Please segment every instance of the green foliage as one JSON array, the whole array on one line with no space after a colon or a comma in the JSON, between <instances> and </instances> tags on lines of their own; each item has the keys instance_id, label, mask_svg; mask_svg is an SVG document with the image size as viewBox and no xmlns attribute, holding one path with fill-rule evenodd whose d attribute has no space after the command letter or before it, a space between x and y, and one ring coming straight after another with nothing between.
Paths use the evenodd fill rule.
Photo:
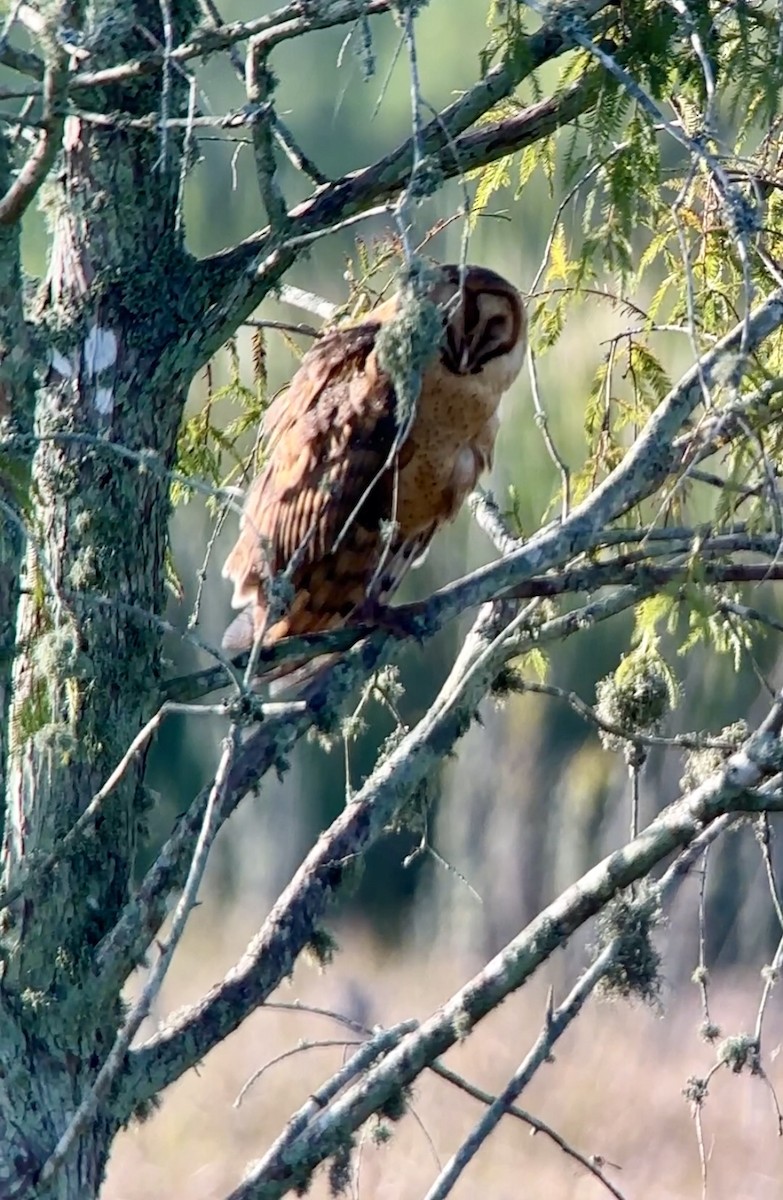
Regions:
<instances>
[{"instance_id":1,"label":"green foliage","mask_svg":"<svg viewBox=\"0 0 783 1200\"><path fill-rule=\"evenodd\" d=\"M526 37L526 9L516 0L490 0L487 21L490 32L488 41L480 55L481 74L485 74L496 61L520 63L524 65L529 59L529 53Z\"/></svg>"},{"instance_id":2,"label":"green foliage","mask_svg":"<svg viewBox=\"0 0 783 1200\"><path fill-rule=\"evenodd\" d=\"M637 605L634 639L636 643L636 654L640 657L654 656L661 660L659 630L664 629L671 635L677 634L681 627L681 617L685 615L687 631L679 646L678 654L684 656L699 645L709 646L714 653L730 656L734 672L740 671L744 655L752 649L753 639L749 625L736 616L716 607L720 598L714 589L700 585L698 558L694 557L692 579L670 591L662 591Z\"/></svg>"},{"instance_id":3,"label":"green foliage","mask_svg":"<svg viewBox=\"0 0 783 1200\"><path fill-rule=\"evenodd\" d=\"M182 424L177 448L176 477L172 483L171 496L173 505L187 503L193 493L187 482L189 478L214 485L216 492L207 501L213 512L219 504L219 489L235 482L249 471L253 454L242 456L236 446L249 430L257 431L267 404L264 342L259 331L255 331L252 345L255 378L252 388L244 382L240 370L240 360L236 342L232 340L225 345L229 368L229 382L221 387L213 389L209 370L207 400L203 407ZM218 407L226 401L240 411L226 422L222 413L217 415Z\"/></svg>"},{"instance_id":4,"label":"green foliage","mask_svg":"<svg viewBox=\"0 0 783 1200\"><path fill-rule=\"evenodd\" d=\"M571 503L578 504L623 460L629 444L670 391L682 368L682 352L703 353L735 325L745 309L779 283L770 265L783 259L783 200L779 164L783 159L779 114L781 81L779 20L769 11L747 6L726 9L711 0L698 0L680 21L671 6L636 3L600 14L600 46L616 67L608 69L580 45L562 59L553 99L582 95L586 104L579 119L475 173L474 218L511 187L519 204L540 194L539 166L562 201L556 212L530 304L531 342L536 355L556 354L575 305L590 305L615 331L597 348L584 411L585 455L571 469ZM769 482L783 453L778 400L770 408L747 421L746 436L734 436L717 472L726 485L707 494L686 473L667 487L664 498L624 514L628 525L697 524L707 499L713 534L742 521L749 530L770 528ZM697 538L688 554L688 582L640 606L629 665L647 654L664 663L663 630L683 655L703 644L729 658L737 670L752 644L748 624L717 605L717 593L705 584ZM714 385L700 422L783 374L783 338L775 334L742 369L743 389L737 396L738 363L727 362L723 379ZM509 60L527 44L521 4L492 4L487 61ZM496 119L523 112L526 99L538 99L538 82L530 73L519 91L490 114ZM579 30L596 44L598 31L584 20Z\"/></svg>"}]
</instances>

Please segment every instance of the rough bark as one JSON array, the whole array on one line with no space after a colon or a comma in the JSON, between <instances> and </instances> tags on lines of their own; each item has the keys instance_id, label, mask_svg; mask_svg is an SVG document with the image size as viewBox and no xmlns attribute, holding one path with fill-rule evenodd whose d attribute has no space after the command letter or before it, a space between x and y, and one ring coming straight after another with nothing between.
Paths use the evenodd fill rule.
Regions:
<instances>
[{"instance_id":1,"label":"rough bark","mask_svg":"<svg viewBox=\"0 0 783 1200\"><path fill-rule=\"evenodd\" d=\"M29 330L24 318L18 224L0 225L0 384L0 796L5 792L5 764L16 613L18 603L20 566L24 540L21 523L14 516L27 484L29 465L26 455L12 455L4 450L3 443L12 436L29 432L32 420L33 398L32 358ZM6 136L0 135L0 192L5 193L9 186L11 177Z\"/></svg>"},{"instance_id":2,"label":"rough bark","mask_svg":"<svg viewBox=\"0 0 783 1200\"><path fill-rule=\"evenodd\" d=\"M65 122L61 160L44 197L53 232L49 271L27 314L38 348L39 384L32 407L29 346L21 368L14 350L26 335L15 224L0 229L1 390L4 411L19 431L35 432L29 484L13 486L26 464L5 472L2 498L17 511L27 495L34 497L18 610L10 712L3 879L6 890L25 880L24 898L4 910L0 1059L0 1197L28 1194L85 1199L97 1195L117 1121L103 1110L48 1186L36 1185L37 1176L92 1082L122 1019L119 996L96 988L92 953L128 899L137 833L147 807L138 763L127 771L89 834L37 881L34 865L64 837L121 757L155 702L160 634L148 616L162 611L168 507L164 469L172 460L191 363L169 352L180 340L189 266L176 219L180 148L172 134L164 147L157 132L105 130L70 117ZM7 661L19 591L20 523L8 518L0 580L0 662ZM125 111L148 111L160 103L160 80L147 80L122 94ZM161 6L138 4L134 16L161 36ZM189 4L171 5L180 36L194 15ZM163 346L169 346L166 375L158 370ZM7 682L0 673L0 704L7 703ZM139 35L127 26L127 53Z\"/></svg>"}]
</instances>

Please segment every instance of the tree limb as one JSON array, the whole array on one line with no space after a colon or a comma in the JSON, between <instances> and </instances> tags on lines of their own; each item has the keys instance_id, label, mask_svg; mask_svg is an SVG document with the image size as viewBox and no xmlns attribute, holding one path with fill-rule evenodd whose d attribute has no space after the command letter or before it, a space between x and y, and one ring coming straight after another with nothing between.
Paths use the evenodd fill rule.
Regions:
<instances>
[{"instance_id":1,"label":"tree limb","mask_svg":"<svg viewBox=\"0 0 783 1200\"><path fill-rule=\"evenodd\" d=\"M68 73L68 57L66 51L55 41L47 59L43 82L43 112L39 139L15 180L0 199L0 225L9 225L19 220L35 196L54 162L62 141Z\"/></svg>"},{"instance_id":2,"label":"tree limb","mask_svg":"<svg viewBox=\"0 0 783 1200\"><path fill-rule=\"evenodd\" d=\"M541 1133L561 1149L563 1153L570 1157L598 1180L616 1200L625 1200L625 1196L607 1176L602 1169L602 1161L598 1155L587 1155L577 1150L559 1134L557 1130L533 1114L513 1104L507 1106L506 1112L529 1125L532 1133ZM493 1105L497 1097L466 1080L439 1062L433 1062L429 1068L433 1073L487 1106Z\"/></svg>"},{"instance_id":3,"label":"tree limb","mask_svg":"<svg viewBox=\"0 0 783 1200\"><path fill-rule=\"evenodd\" d=\"M445 1166L423 1200L445 1200L465 1168L488 1138L541 1065L549 1059L554 1045L578 1015L586 1001L611 967L620 948L621 941L616 937L583 973L564 1002L553 1011L547 1013L546 1020L537 1040L506 1086L482 1115L467 1138Z\"/></svg>"},{"instance_id":4,"label":"tree limb","mask_svg":"<svg viewBox=\"0 0 783 1200\"><path fill-rule=\"evenodd\" d=\"M391 1096L412 1082L427 1065L442 1054L513 991L518 989L558 947L618 892L646 874L673 851L698 837L705 823L726 812L783 810L779 776L775 776L776 789L749 791L772 773L775 754L780 758L778 734L770 731L777 746L769 758L764 751L755 760L751 741L700 787L673 803L634 840L596 865L545 909L478 974L361 1080L315 1119L293 1144L288 1146L285 1158L268 1151L228 1200L272 1200L287 1193L289 1187L304 1180L329 1152L336 1139L348 1137ZM780 707L778 703L775 724L779 733Z\"/></svg>"},{"instance_id":5,"label":"tree limb","mask_svg":"<svg viewBox=\"0 0 783 1200\"><path fill-rule=\"evenodd\" d=\"M603 562L582 564L535 576L492 597L520 599L550 598L596 591L607 586L644 586L667 587L692 580L711 585L770 582L783 578L783 564L778 562L720 562L711 560L732 553L742 553L754 550L774 558L780 550L780 539L775 535L719 538L695 545L699 537L694 529L681 546L673 549L685 560L661 565L651 562L649 553ZM292 636L264 649L259 656L259 668L268 670L274 665L303 658L311 660L322 655L344 652L364 639L371 638L377 646L390 644L390 638L371 625L357 624L312 635ZM164 702L189 703L227 685L227 675L224 666L216 665L167 680L161 690ZM460 616L472 606L469 602L451 615L441 616L429 599L394 606L402 622L420 622L420 641L425 642L439 632L450 619ZM716 607L783 629L782 624L754 609L732 609L728 602L716 601ZM477 573L473 572L449 586L469 591ZM244 656L235 661L239 669L244 663Z\"/></svg>"},{"instance_id":6,"label":"tree limb","mask_svg":"<svg viewBox=\"0 0 783 1200\"><path fill-rule=\"evenodd\" d=\"M312 931L336 897L352 862L380 838L410 793L466 730L487 687L509 653L520 653L520 643L515 640L513 652L497 637L492 613L482 614L431 710L375 771L310 853L241 960L213 990L130 1056L127 1079L118 1102L122 1114L154 1094L198 1061L262 1002L289 972ZM629 607L644 593L628 589L546 624L530 635L530 644L540 645L550 637L559 640ZM155 905L163 907L159 889L178 885L180 874L157 872L158 894L146 893L147 906L134 907L122 933L119 947L114 933L103 953L104 963L135 936L142 950L153 931L144 923ZM181 872L192 847L192 834L179 828L169 841L178 845L167 854ZM191 825L201 809L195 805Z\"/></svg>"}]
</instances>

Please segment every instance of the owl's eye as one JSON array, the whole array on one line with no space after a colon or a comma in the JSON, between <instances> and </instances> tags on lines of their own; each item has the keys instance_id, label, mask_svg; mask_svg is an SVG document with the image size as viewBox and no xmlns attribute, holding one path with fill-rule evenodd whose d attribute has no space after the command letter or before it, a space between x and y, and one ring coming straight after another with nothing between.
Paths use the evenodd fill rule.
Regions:
<instances>
[{"instance_id":1,"label":"owl's eye","mask_svg":"<svg viewBox=\"0 0 783 1200\"><path fill-rule=\"evenodd\" d=\"M446 328L446 347L445 362L456 372L458 359L458 351L455 331L451 325Z\"/></svg>"},{"instance_id":2,"label":"owl's eye","mask_svg":"<svg viewBox=\"0 0 783 1200\"><path fill-rule=\"evenodd\" d=\"M497 342L507 330L507 318L503 315L497 314L489 319L486 323L484 333L482 340L487 340Z\"/></svg>"}]
</instances>

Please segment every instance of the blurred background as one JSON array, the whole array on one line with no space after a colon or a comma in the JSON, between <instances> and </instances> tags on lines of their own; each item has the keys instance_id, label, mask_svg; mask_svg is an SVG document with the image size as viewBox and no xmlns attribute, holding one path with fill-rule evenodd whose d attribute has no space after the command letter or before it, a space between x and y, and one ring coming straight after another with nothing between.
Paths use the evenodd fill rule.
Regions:
<instances>
[{"instance_id":1,"label":"blurred background","mask_svg":"<svg viewBox=\"0 0 783 1200\"><path fill-rule=\"evenodd\" d=\"M358 891L329 922L342 948L326 975L304 962L277 998L337 1009L368 1025L428 1015L562 889L626 837L629 818L627 773L621 756L605 753L588 727L556 700L516 697L500 708L489 702L452 759L428 782L435 799L429 835L438 857L425 853L403 866L418 838L392 835L371 855ZM695 1128L681 1089L714 1061L714 1050L699 1041L700 997L689 977L698 959L698 871L681 889L659 938L665 980L660 1011L593 1002L521 1102L584 1150L619 1166L606 1168L627 1197L669 1200L700 1195L701 1180ZM270 1067L237 1109L233 1102L250 1072L301 1041L345 1038L345 1032L321 1017L270 1008L258 1013L194 1074L164 1094L161 1111L117 1140L105 1195L112 1200L175 1194L183 1200L213 1200L235 1185L247 1160L262 1153L284 1120L342 1060L342 1046L313 1047ZM316 837L346 803L346 760L353 789L365 778L392 723L381 708L369 707L365 732L347 747L300 743L283 782L269 776L220 834L201 899L158 1003L155 1019L196 998L235 961ZM410 130L409 69L394 21L373 21L371 46L358 28L313 34L276 50L279 110L300 144L331 178L364 165L398 144ZM778 932L754 829L746 824L712 850L707 890L706 957L712 973L713 1018L726 1034L753 1028L762 985L759 971L774 953ZM710 1198L779 1196L783 1163L770 1096L761 1079L717 1076L704 1115ZM418 1198L480 1112L477 1104L430 1077L414 1091L417 1120L405 1119L388 1146L362 1149L359 1194L379 1200ZM189 247L200 256L233 244L263 223L250 151L221 136L201 136L185 199ZM573 469L584 460L584 401L610 338L628 319L593 297L573 309L560 343L540 363L542 397L558 449ZM606 1192L551 1144L508 1118L453 1192L456 1197L598 1197ZM452 1066L489 1090L501 1088L539 1031L549 984L559 998L585 957L585 939L571 945L447 1059ZM774 686L781 684L778 645L761 639L738 673L730 659L696 653L678 663L684 694L669 729L717 729L743 715L753 724L766 705L761 674ZM525 291L536 273L561 195L539 172L516 200L513 187L495 196L470 237L469 260L498 269ZM524 530L531 533L548 513L559 483L533 418L529 384L523 377L506 399L491 489L504 509L513 485ZM438 108L478 78L487 4L431 0L417 22L422 87L428 102ZM171 719L150 754L148 779L156 794L146 866L175 818L214 771L222 725ZM553 651L550 679L593 703L596 681L616 667L631 631L629 618L607 623ZM377 219L313 245L285 280L342 305L359 235L371 249L390 229ZM404 598L419 597L495 555L492 546L464 512L405 586ZM167 615L185 629L214 518L196 497L173 516L173 559L184 593ZM402 717L411 725L423 714L445 675L465 624L402 657ZM229 591L218 571L237 529L230 515L213 553L200 612L199 635L216 643L229 616ZM642 784L644 821L675 796L683 762L673 753L651 755ZM200 69L201 103L216 114L243 106L243 91L224 55ZM464 199L460 186L450 183L415 213L419 238L455 213ZM267 334L269 391L284 386L298 363L290 338ZM47 237L44 219L33 214L25 229L26 264L33 274L43 270ZM464 223L452 220L426 247L442 262L459 258ZM206 662L173 637L166 646L172 675ZM268 299L257 317L314 322L312 315ZM227 21L271 11L273 4L222 2ZM309 193L307 182L285 164L281 181L292 203ZM771 1049L781 1036L780 1003L773 997L764 1034ZM239 334L240 369L252 387L250 331ZM220 355L213 366L213 388L229 378L228 356ZM204 406L208 384L194 382L189 412ZM668 353L673 372L687 361L681 344ZM773 1061L769 1078L783 1087L783 1073ZM309 1194L329 1194L320 1176ZM554 71L540 75L544 89L556 79ZM223 419L238 415L228 401Z\"/></svg>"}]
</instances>

